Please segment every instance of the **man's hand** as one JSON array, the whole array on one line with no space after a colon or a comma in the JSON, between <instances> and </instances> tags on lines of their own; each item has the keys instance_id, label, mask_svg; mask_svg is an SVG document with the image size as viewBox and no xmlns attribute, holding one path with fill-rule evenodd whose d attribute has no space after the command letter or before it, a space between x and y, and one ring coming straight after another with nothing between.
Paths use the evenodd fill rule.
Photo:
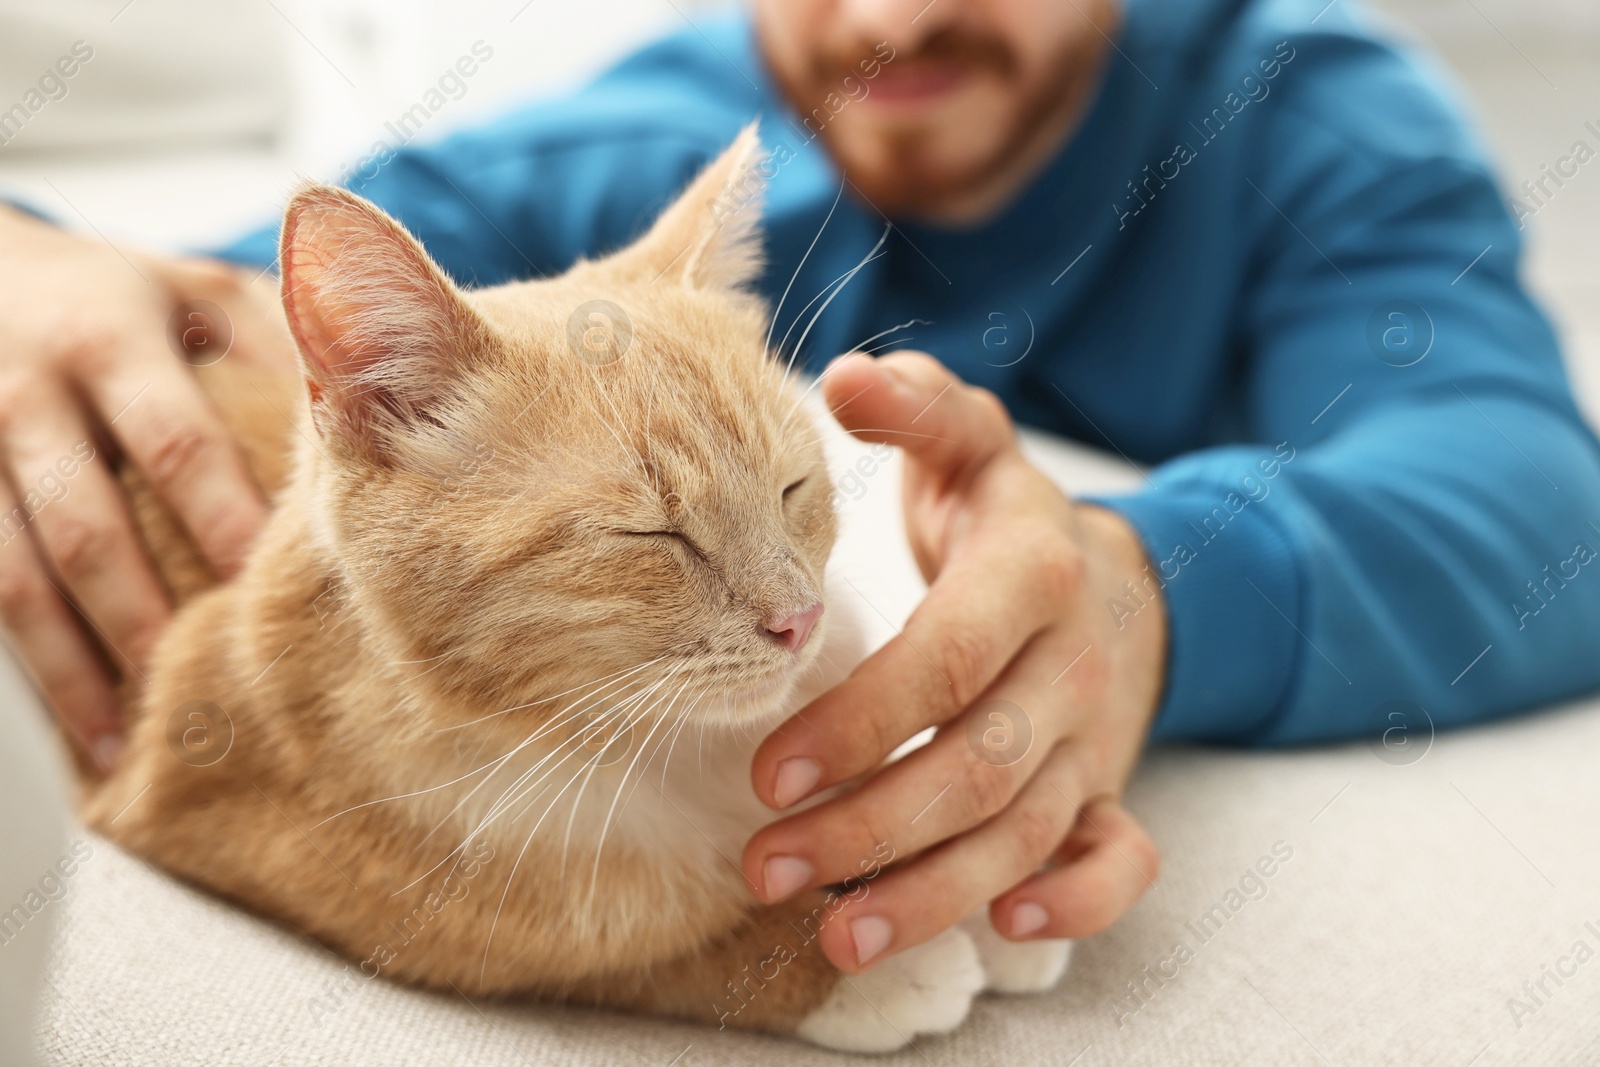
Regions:
<instances>
[{"instance_id":1,"label":"man's hand","mask_svg":"<svg viewBox=\"0 0 1600 1067\"><path fill-rule=\"evenodd\" d=\"M107 449L117 447L142 469L209 561L224 575L237 567L267 508L231 435L168 340L168 320L182 301L202 297L222 307L233 321L235 353L272 348L265 318L238 275L221 265L125 257L115 249L63 232L0 205L0 453L5 477L0 482L0 625L68 731L103 768L108 768L122 745L115 686L118 676L138 677L170 612L169 600L136 533Z\"/></svg>"},{"instance_id":2,"label":"man's hand","mask_svg":"<svg viewBox=\"0 0 1600 1067\"><path fill-rule=\"evenodd\" d=\"M1112 511L1072 502L1021 455L1008 414L992 394L966 386L926 354L901 352L879 358L844 356L825 375L825 395L844 426L860 438L904 448L904 505L910 544L930 589L899 636L862 663L845 682L801 710L761 745L751 769L756 792L769 805L782 809L827 786L869 774L857 789L762 829L745 847L743 872L767 902L868 873L891 854L898 865L870 879L824 928L820 939L829 958L848 973L933 936L987 902L995 930L1014 939L1083 937L1112 923L1152 884L1160 861L1148 835L1116 801L1141 749L1162 690L1166 634L1165 605L1145 577L1146 555L1132 528ZM1119 627L1106 602L1124 599L1131 580L1146 605ZM929 726L939 727L929 744L880 769L893 749Z\"/></svg>"}]
</instances>

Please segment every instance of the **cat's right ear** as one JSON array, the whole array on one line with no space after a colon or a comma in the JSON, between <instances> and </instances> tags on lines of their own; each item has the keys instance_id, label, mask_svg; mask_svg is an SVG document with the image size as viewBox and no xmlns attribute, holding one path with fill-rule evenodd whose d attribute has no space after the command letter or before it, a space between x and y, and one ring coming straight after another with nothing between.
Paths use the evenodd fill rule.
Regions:
<instances>
[{"instance_id":1,"label":"cat's right ear","mask_svg":"<svg viewBox=\"0 0 1600 1067\"><path fill-rule=\"evenodd\" d=\"M280 249L283 306L301 356L314 420L324 437L341 439L377 460L386 462L407 430L433 419L431 412L447 402L474 355L489 342L488 329L453 284L398 222L361 197L336 187L308 183L293 196L287 208Z\"/></svg>"}]
</instances>

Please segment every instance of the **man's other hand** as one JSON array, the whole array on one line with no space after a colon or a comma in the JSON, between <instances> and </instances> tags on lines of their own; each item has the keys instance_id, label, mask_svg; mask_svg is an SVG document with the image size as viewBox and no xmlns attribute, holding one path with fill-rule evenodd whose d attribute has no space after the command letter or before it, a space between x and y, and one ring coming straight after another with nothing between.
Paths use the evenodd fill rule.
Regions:
<instances>
[{"instance_id":1,"label":"man's other hand","mask_svg":"<svg viewBox=\"0 0 1600 1067\"><path fill-rule=\"evenodd\" d=\"M233 358L283 349L260 300L251 297L245 276L224 265L125 253L101 241L85 239L0 206L0 450L5 478L0 481L0 627L67 730L103 770L113 763L123 738L115 687L120 677L139 677L172 606L135 529L109 454L114 449L138 465L219 574L236 570L267 509L232 435L169 340L171 319L185 301L207 299L231 319Z\"/></svg>"},{"instance_id":2,"label":"man's other hand","mask_svg":"<svg viewBox=\"0 0 1600 1067\"><path fill-rule=\"evenodd\" d=\"M896 444L905 452L904 506L911 547L930 588L900 635L768 737L753 758L753 785L764 802L780 810L821 789L865 775L858 788L760 830L744 850L744 874L768 902L854 877L891 855L896 864L853 892L820 934L825 953L850 973L935 935L986 903L995 930L1012 939L1082 937L1108 926L1154 883L1159 861L1153 842L1117 800L1142 747L1162 690L1166 635L1165 605L1154 588L1135 617L1115 619L1106 604L1123 598L1125 581L1147 589L1146 554L1134 530L1113 511L1072 501L1021 455L1009 415L991 393L964 385L927 354L900 351L877 359L845 355L825 373L825 395L843 425L860 439ZM930 742L896 762L881 765L892 750L930 726L938 729Z\"/></svg>"}]
</instances>

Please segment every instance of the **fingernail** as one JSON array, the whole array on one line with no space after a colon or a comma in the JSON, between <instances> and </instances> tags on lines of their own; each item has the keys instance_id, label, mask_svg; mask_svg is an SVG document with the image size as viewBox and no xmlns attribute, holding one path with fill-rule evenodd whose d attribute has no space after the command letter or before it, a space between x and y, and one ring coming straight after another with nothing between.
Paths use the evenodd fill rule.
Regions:
<instances>
[{"instance_id":1,"label":"fingernail","mask_svg":"<svg viewBox=\"0 0 1600 1067\"><path fill-rule=\"evenodd\" d=\"M125 738L119 734L105 734L91 743L90 750L95 761L102 771L109 773L114 767L126 744Z\"/></svg>"},{"instance_id":2,"label":"fingernail","mask_svg":"<svg viewBox=\"0 0 1600 1067\"><path fill-rule=\"evenodd\" d=\"M813 867L806 861L797 856L777 855L768 858L764 864L763 873L764 888L769 901L782 900L808 885L813 877Z\"/></svg>"},{"instance_id":3,"label":"fingernail","mask_svg":"<svg viewBox=\"0 0 1600 1067\"><path fill-rule=\"evenodd\" d=\"M850 921L850 929L855 948L857 965L863 965L879 955L888 945L892 937L892 927L886 919L878 916L863 916Z\"/></svg>"},{"instance_id":4,"label":"fingernail","mask_svg":"<svg viewBox=\"0 0 1600 1067\"><path fill-rule=\"evenodd\" d=\"M817 761L804 757L793 757L781 761L778 766L774 789L774 800L778 807L788 807L809 794L815 787L820 779L821 769Z\"/></svg>"},{"instance_id":5,"label":"fingernail","mask_svg":"<svg viewBox=\"0 0 1600 1067\"><path fill-rule=\"evenodd\" d=\"M1014 907L1011 917L1011 936L1016 937L1025 937L1043 928L1049 919L1048 913L1044 907L1034 902L1024 902Z\"/></svg>"}]
</instances>

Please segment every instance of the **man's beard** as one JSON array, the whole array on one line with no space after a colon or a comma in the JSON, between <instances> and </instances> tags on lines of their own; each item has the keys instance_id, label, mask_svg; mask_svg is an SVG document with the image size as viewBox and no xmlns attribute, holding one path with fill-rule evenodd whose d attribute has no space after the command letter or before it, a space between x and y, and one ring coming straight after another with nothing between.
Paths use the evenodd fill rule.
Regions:
<instances>
[{"instance_id":1,"label":"man's beard","mask_svg":"<svg viewBox=\"0 0 1600 1067\"><path fill-rule=\"evenodd\" d=\"M857 101L847 103L836 119L821 126L819 137L860 196L890 216L928 216L979 192L1019 156L1071 101L1071 88L1082 74L1083 52L1077 41L1067 41L1042 69L1049 71L1047 78L1032 84L1025 83L1017 56L1004 39L952 26L929 37L915 53L900 53L886 63L874 54L874 46L865 43L815 56L799 81L778 73L783 90L803 119L830 94L843 95L847 77L871 89L871 81L862 74L874 64L902 68L926 63L959 67L966 77L988 77L1017 98L1005 128L990 151L955 166L939 156L938 143L951 137L951 132L936 125L872 132L870 156L858 147L868 139L857 127L854 137L839 137L839 125L850 122L848 111Z\"/></svg>"}]
</instances>

